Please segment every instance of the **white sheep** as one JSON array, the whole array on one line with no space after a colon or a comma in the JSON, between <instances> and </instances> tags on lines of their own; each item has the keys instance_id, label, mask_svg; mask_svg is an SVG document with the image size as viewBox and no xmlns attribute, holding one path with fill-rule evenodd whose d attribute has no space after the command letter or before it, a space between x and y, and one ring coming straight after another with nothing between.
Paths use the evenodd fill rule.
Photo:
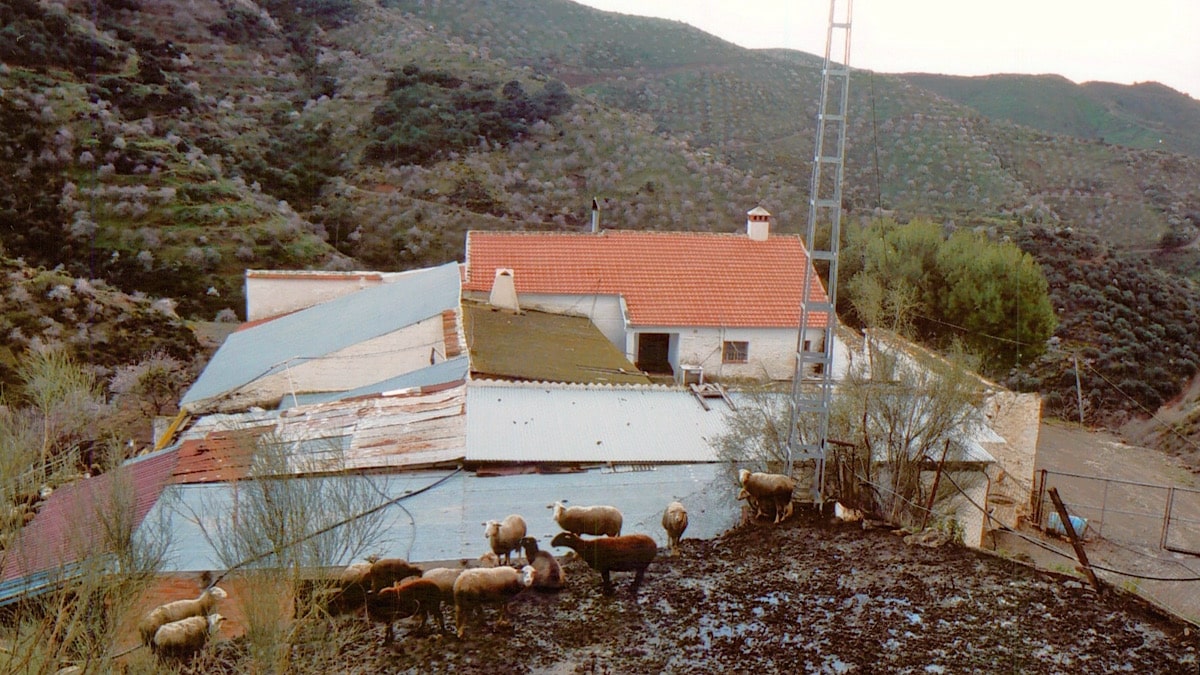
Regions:
<instances>
[{"instance_id":1,"label":"white sheep","mask_svg":"<svg viewBox=\"0 0 1200 675\"><path fill-rule=\"evenodd\" d=\"M755 512L755 517L765 516L764 505L770 503L774 508L774 523L777 524L791 515L793 511L792 499L795 482L793 478L782 474L754 473L742 468L738 473L741 489L737 499L746 499Z\"/></svg>"},{"instance_id":2,"label":"white sheep","mask_svg":"<svg viewBox=\"0 0 1200 675\"><path fill-rule=\"evenodd\" d=\"M163 657L188 658L198 652L207 642L210 637L217 634L224 619L220 613L200 616L192 616L166 623L158 628L152 638L150 646L154 653Z\"/></svg>"},{"instance_id":3,"label":"white sheep","mask_svg":"<svg viewBox=\"0 0 1200 675\"><path fill-rule=\"evenodd\" d=\"M562 502L556 502L547 508L553 508L553 519L563 530L577 534L619 536L622 528L623 516L617 508L605 505L589 506L572 506L568 507Z\"/></svg>"},{"instance_id":4,"label":"white sheep","mask_svg":"<svg viewBox=\"0 0 1200 675\"><path fill-rule=\"evenodd\" d=\"M499 556L503 556L505 564L509 564L511 560L511 552L520 548L520 541L526 534L527 528L525 520L519 515L514 514L508 516L502 521L491 520L484 523L485 529L485 537L489 540L492 552Z\"/></svg>"},{"instance_id":5,"label":"white sheep","mask_svg":"<svg viewBox=\"0 0 1200 675\"><path fill-rule=\"evenodd\" d=\"M507 603L519 593L534 584L537 574L532 566L527 565L520 570L505 566L494 568L473 568L464 570L459 576L454 585L455 618L457 634L460 639L464 636L469 616L485 604L498 604L501 612L496 626L503 627L510 625L507 618Z\"/></svg>"},{"instance_id":6,"label":"white sheep","mask_svg":"<svg viewBox=\"0 0 1200 675\"><path fill-rule=\"evenodd\" d=\"M672 556L677 556L679 552L679 541L688 524L688 514L684 506L679 501L672 501L663 513L662 524L668 535L668 548Z\"/></svg>"},{"instance_id":7,"label":"white sheep","mask_svg":"<svg viewBox=\"0 0 1200 675\"><path fill-rule=\"evenodd\" d=\"M427 570L422 574L422 578L432 581L438 585L442 595L442 602L448 606L452 606L454 602L454 585L457 579L464 570L464 568L450 568L440 567Z\"/></svg>"},{"instance_id":8,"label":"white sheep","mask_svg":"<svg viewBox=\"0 0 1200 675\"><path fill-rule=\"evenodd\" d=\"M203 617L211 614L219 601L227 597L226 591L216 585L205 590L197 598L173 601L159 606L144 615L137 626L144 645L151 646L155 635L159 628L165 624L191 617Z\"/></svg>"}]
</instances>

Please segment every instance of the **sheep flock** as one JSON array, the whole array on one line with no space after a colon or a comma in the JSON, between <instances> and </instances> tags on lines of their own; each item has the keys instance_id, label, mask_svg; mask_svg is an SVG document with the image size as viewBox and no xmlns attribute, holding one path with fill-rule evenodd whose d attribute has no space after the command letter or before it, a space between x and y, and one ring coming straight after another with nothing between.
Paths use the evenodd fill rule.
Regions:
<instances>
[{"instance_id":1,"label":"sheep flock","mask_svg":"<svg viewBox=\"0 0 1200 675\"><path fill-rule=\"evenodd\" d=\"M423 634L431 623L436 624L439 638L447 631L443 608L453 607L454 635L466 640L472 623L477 623L488 608L496 612L495 628L508 628L507 605L528 589L554 594L567 586L567 573L551 551L539 548L537 537L527 536L527 521L517 513L483 523L487 550L474 561L462 560L458 565L425 568L400 558L369 557L366 561L352 563L313 588L311 599L327 616L356 615L371 625L384 625L382 644L392 645L394 622L414 617L418 622L412 634ZM616 572L632 572L631 593L635 598L649 567L659 555L656 540L645 533L621 534L625 518L614 505L568 506L560 500L549 505L554 523L562 530L549 541L550 548L566 548L599 576L601 594L612 595L616 590L611 576ZM169 602L148 612L138 626L143 644L162 657L186 658L196 654L218 632L225 617L215 612L216 604L228 596L222 588L212 586L197 597ZM662 523L670 556L679 556L679 543L688 524L688 512L681 501L670 501L663 512ZM751 507L759 516L759 502L777 498L777 492L752 496ZM744 493L755 488L756 484L743 476L739 482ZM791 507L779 501L775 520ZM589 583L583 578L574 583Z\"/></svg>"}]
</instances>

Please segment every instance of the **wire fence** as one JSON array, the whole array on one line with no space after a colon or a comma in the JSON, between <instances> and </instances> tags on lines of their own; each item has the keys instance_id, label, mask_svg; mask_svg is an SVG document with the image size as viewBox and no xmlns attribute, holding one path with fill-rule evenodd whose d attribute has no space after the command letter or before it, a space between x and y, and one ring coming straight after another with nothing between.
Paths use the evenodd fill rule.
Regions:
<instances>
[{"instance_id":1,"label":"wire fence","mask_svg":"<svg viewBox=\"0 0 1200 675\"><path fill-rule=\"evenodd\" d=\"M1070 515L1083 519L1083 538L1096 537L1176 552L1200 555L1200 490L1041 469L1038 473L1037 497L1034 504L1034 519L1042 529L1052 529L1057 516L1048 494L1049 488L1057 488Z\"/></svg>"}]
</instances>

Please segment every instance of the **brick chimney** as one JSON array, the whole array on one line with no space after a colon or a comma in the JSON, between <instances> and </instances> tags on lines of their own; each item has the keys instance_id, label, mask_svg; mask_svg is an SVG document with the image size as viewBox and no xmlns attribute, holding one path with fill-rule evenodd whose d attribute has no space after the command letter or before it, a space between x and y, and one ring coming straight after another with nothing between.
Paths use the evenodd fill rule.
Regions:
<instances>
[{"instance_id":1,"label":"brick chimney","mask_svg":"<svg viewBox=\"0 0 1200 675\"><path fill-rule=\"evenodd\" d=\"M756 241L766 241L769 235L770 224L771 220L771 214L759 205L747 213L747 233L750 239Z\"/></svg>"}]
</instances>

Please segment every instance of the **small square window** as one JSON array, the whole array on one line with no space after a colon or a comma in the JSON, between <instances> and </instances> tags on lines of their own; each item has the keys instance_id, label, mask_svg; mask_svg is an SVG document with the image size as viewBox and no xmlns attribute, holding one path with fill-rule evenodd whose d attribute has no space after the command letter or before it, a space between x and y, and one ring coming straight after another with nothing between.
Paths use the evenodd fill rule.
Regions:
<instances>
[{"instance_id":1,"label":"small square window","mask_svg":"<svg viewBox=\"0 0 1200 675\"><path fill-rule=\"evenodd\" d=\"M723 343L723 363L748 363L748 342L744 341L727 341Z\"/></svg>"}]
</instances>

